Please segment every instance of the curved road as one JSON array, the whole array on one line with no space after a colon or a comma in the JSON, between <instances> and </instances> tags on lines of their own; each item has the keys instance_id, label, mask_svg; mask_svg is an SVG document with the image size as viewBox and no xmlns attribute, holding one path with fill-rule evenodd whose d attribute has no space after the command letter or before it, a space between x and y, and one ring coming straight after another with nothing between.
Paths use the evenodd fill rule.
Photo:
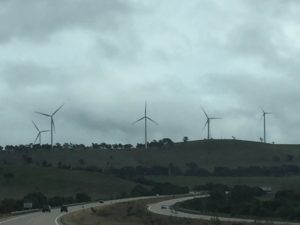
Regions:
<instances>
[{"instance_id":1,"label":"curved road","mask_svg":"<svg viewBox=\"0 0 300 225\"><path fill-rule=\"evenodd\" d=\"M175 211L172 206L176 203L188 200L195 198L199 198L208 197L208 195L201 195L203 196L186 197L163 201L158 203L151 204L148 206L148 210L153 213L169 216L174 216L178 217L195 219L210 220L217 217L215 217L206 215L192 214L179 211ZM280 225L300 225L300 223L276 221L257 220L249 219L235 218L223 217L219 217L217 218L221 221L234 222L245 222L250 223L248 222L270 223Z\"/></svg>"},{"instance_id":2,"label":"curved road","mask_svg":"<svg viewBox=\"0 0 300 225\"><path fill-rule=\"evenodd\" d=\"M0 219L0 225L62 225L59 221L61 216L65 215L65 213L60 213L60 208L55 208L57 209L52 209L50 213L48 212L42 213L44 212L37 212L24 215L10 217L3 219L5 218ZM83 205L77 206L68 207L69 212L72 212L80 210L84 207L85 208L87 208L99 206L103 206L117 203L131 201L142 199L151 198L155 197L153 196L149 197L129 198L126 199L112 200L105 201L104 203L91 203Z\"/></svg>"}]
</instances>

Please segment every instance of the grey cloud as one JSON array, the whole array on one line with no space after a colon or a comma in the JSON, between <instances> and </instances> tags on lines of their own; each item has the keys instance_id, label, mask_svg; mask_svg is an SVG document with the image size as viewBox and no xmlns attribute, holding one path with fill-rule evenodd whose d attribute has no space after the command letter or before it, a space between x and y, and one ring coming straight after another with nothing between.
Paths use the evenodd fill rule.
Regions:
<instances>
[{"instance_id":1,"label":"grey cloud","mask_svg":"<svg viewBox=\"0 0 300 225\"><path fill-rule=\"evenodd\" d=\"M131 10L130 5L121 0L89 0L85 1L73 0L62 0L58 1L46 0L29 0L27 1L13 0L11 1L1 1L0 5L1 9L0 14L0 40L4 41L8 41L14 38L27 38L42 39L55 32L66 29L70 29L78 27L85 29L95 29L105 31L109 31L113 29L118 29L126 23Z\"/></svg>"},{"instance_id":2,"label":"grey cloud","mask_svg":"<svg viewBox=\"0 0 300 225\"><path fill-rule=\"evenodd\" d=\"M17 89L21 88L25 88L29 86L33 88L36 86L46 85L50 85L50 83L55 83L58 77L57 72L50 68L48 68L26 61L28 62L16 63L6 63L2 66L3 68L1 72L1 81L13 88Z\"/></svg>"},{"instance_id":3,"label":"grey cloud","mask_svg":"<svg viewBox=\"0 0 300 225\"><path fill-rule=\"evenodd\" d=\"M281 1L232 1L227 2L190 0L188 4L181 1L154 1L150 3L137 1L105 0L73 1L69 0L57 1L35 0L21 1L1 1L0 20L0 59L1 100L7 104L0 111L3 127L9 128L12 135L2 132L0 144L27 143L36 135L30 121L34 119L46 129L49 125L48 120L35 114L34 111L50 112L63 103L67 104L56 117L57 133L55 137L57 141L89 144L93 141L118 142L127 142L134 143L143 141L143 124L131 125L133 121L141 117L144 109L144 101L148 100L149 114L160 126L149 126L149 139L169 137L179 142L186 134L191 140L205 137L205 131L200 132L205 123L205 118L201 109L201 105L212 115L219 116L224 119L212 124L214 138L231 138L232 135L246 139L258 140L262 130L260 106L274 113L268 120L269 137L276 142L298 142L300 105L298 106L299 87L300 79L298 74L300 53L283 31L284 24L292 20L297 24L300 18L297 14L297 7L291 8L296 1L286 4ZM299 32L296 26L291 28L295 33ZM14 121L17 125L11 126Z\"/></svg>"}]
</instances>

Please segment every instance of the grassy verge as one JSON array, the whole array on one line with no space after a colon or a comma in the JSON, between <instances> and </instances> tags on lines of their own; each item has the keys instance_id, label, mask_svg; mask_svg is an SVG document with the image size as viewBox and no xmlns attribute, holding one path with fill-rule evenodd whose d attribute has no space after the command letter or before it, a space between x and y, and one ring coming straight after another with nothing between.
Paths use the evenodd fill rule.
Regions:
<instances>
[{"instance_id":1,"label":"grassy verge","mask_svg":"<svg viewBox=\"0 0 300 225\"><path fill-rule=\"evenodd\" d=\"M213 220L209 221L189 219L185 218L179 218L171 216L166 216L158 215L151 213L147 211L147 204L153 203L158 201L162 201L162 199L143 200L131 202L115 204L110 206L87 209L83 210L79 212L72 213L62 217L62 222L67 225L80 225L84 224L89 225L151 225L241 225L244 223L239 223L221 222L218 220Z\"/></svg>"}]
</instances>

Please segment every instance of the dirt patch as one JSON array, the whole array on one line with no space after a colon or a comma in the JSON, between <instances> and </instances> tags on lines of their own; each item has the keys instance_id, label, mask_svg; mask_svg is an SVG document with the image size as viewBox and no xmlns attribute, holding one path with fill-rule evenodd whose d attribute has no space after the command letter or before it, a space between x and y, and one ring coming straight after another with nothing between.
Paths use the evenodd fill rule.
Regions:
<instances>
[{"instance_id":1,"label":"dirt patch","mask_svg":"<svg viewBox=\"0 0 300 225\"><path fill-rule=\"evenodd\" d=\"M162 201L162 199L157 200L151 199L153 200L142 200L131 202L121 203L108 206L104 206L95 208L85 209L79 212L72 213L67 215L62 218L62 222L67 225L242 225L247 223L240 223L222 222L217 219L209 221L189 219L183 218L179 218L168 216L164 216L151 213L147 210L147 204Z\"/></svg>"}]
</instances>

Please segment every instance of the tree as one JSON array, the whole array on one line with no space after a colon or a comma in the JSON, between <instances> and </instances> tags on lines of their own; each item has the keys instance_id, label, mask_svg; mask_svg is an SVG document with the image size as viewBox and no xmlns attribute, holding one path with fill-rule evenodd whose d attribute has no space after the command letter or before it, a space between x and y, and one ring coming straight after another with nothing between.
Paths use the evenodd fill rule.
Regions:
<instances>
[{"instance_id":1,"label":"tree","mask_svg":"<svg viewBox=\"0 0 300 225\"><path fill-rule=\"evenodd\" d=\"M183 142L187 142L189 140L187 136L183 137Z\"/></svg>"},{"instance_id":2,"label":"tree","mask_svg":"<svg viewBox=\"0 0 300 225\"><path fill-rule=\"evenodd\" d=\"M46 196L40 192L32 192L34 193L30 193L25 196L24 197L24 202L32 202L33 204L33 208L41 208L43 205L47 204L48 201Z\"/></svg>"},{"instance_id":3,"label":"tree","mask_svg":"<svg viewBox=\"0 0 300 225\"><path fill-rule=\"evenodd\" d=\"M137 185L132 189L131 193L130 193L132 197L145 196L153 195L154 193L142 185L139 184Z\"/></svg>"},{"instance_id":4,"label":"tree","mask_svg":"<svg viewBox=\"0 0 300 225\"><path fill-rule=\"evenodd\" d=\"M80 203L83 202L89 202L91 199L89 195L85 193L77 193L75 198L76 202Z\"/></svg>"}]
</instances>

